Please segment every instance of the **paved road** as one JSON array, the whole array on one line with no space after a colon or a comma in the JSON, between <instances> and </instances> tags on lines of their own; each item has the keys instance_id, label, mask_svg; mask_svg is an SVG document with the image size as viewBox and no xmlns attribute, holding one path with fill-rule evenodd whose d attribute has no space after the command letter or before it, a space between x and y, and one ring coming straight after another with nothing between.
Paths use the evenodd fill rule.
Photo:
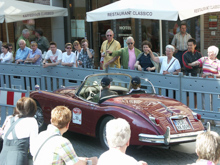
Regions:
<instances>
[{"instance_id":1,"label":"paved road","mask_svg":"<svg viewBox=\"0 0 220 165\"><path fill-rule=\"evenodd\" d=\"M146 161L149 165L183 165L190 164L196 161L197 157L196 153L195 152L195 142L191 143L189 143L177 145L172 147L168 149L162 148L150 147L146 146L142 147L134 146L130 146L127 151L127 154L133 157L138 160L142 160ZM98 157L105 151L101 146L98 139L93 138L86 136L70 132L66 132L64 136L68 138L71 142L78 156L85 156L87 157L96 156ZM220 127L215 127L213 125L211 129L219 133L220 133Z\"/></svg>"}]
</instances>

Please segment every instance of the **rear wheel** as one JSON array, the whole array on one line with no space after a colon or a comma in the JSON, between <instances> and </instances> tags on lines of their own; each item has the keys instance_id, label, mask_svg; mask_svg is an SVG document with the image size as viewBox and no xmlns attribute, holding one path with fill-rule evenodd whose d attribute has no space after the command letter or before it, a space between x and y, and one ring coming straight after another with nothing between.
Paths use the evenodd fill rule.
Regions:
<instances>
[{"instance_id":1,"label":"rear wheel","mask_svg":"<svg viewBox=\"0 0 220 165\"><path fill-rule=\"evenodd\" d=\"M39 129L40 127L41 129L44 124L44 121L43 112L40 106L38 104L37 106L37 110L35 115L34 116L37 121Z\"/></svg>"},{"instance_id":2,"label":"rear wheel","mask_svg":"<svg viewBox=\"0 0 220 165\"><path fill-rule=\"evenodd\" d=\"M100 142L103 147L103 148L108 149L109 148L106 137L106 126L107 122L113 119L113 117L111 116L107 116L109 117L104 118L100 125L99 134L99 136Z\"/></svg>"}]
</instances>

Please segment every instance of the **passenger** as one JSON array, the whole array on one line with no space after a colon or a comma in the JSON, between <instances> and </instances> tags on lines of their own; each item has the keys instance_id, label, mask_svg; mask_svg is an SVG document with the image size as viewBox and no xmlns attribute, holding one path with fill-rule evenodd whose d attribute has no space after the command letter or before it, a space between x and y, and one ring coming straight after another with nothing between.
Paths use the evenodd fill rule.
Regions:
<instances>
[{"instance_id":1,"label":"passenger","mask_svg":"<svg viewBox=\"0 0 220 165\"><path fill-rule=\"evenodd\" d=\"M135 64L135 68L139 70L140 71L142 71L143 68L144 71L148 71L155 72L156 69L158 73L160 71L159 68L159 64L153 61L150 56L148 49L152 49L152 46L150 42L146 40L142 42L143 53L139 54L137 58L137 60ZM154 51L153 54L155 57L159 57L158 56Z\"/></svg>"},{"instance_id":2,"label":"passenger","mask_svg":"<svg viewBox=\"0 0 220 165\"><path fill-rule=\"evenodd\" d=\"M111 91L110 88L110 83L112 82L112 78L107 77L103 77L105 78L102 78L101 83L101 85L103 89L101 91L101 95L100 97L100 93L96 94L93 99L94 102L97 102L103 98L107 96L118 95L117 92Z\"/></svg>"},{"instance_id":3,"label":"passenger","mask_svg":"<svg viewBox=\"0 0 220 165\"><path fill-rule=\"evenodd\" d=\"M22 34L18 39L16 45L16 52L20 47L19 46L19 42L21 39L25 41L26 42L26 46L30 48L30 44L29 40L30 32L28 29L24 29L22 30Z\"/></svg>"},{"instance_id":4,"label":"passenger","mask_svg":"<svg viewBox=\"0 0 220 165\"><path fill-rule=\"evenodd\" d=\"M71 120L71 110L64 106L56 106L51 112L51 124L48 125L47 130L44 131L39 134L33 147L33 163L34 165L55 164L67 164L86 165L88 160L91 160L93 165L97 165L97 157L86 158L78 157L75 152L71 143L69 140L62 136L69 128L69 127Z\"/></svg>"},{"instance_id":5,"label":"passenger","mask_svg":"<svg viewBox=\"0 0 220 165\"><path fill-rule=\"evenodd\" d=\"M183 65L185 69L185 72L188 77L189 73L191 73L191 76L197 76L198 73L199 75L201 71L201 67L197 66L195 66L193 67L188 65L188 63L192 63L192 62L196 61L202 57L201 53L195 50L196 46L196 40L192 38L190 39L189 39L187 43L188 45L188 51L187 51L183 54L183 58L182 59Z\"/></svg>"},{"instance_id":6,"label":"passenger","mask_svg":"<svg viewBox=\"0 0 220 165\"><path fill-rule=\"evenodd\" d=\"M132 84L131 88L132 87L129 93L130 94L142 93L146 93L146 91L141 89L140 90L141 84L141 79L140 78L136 76L137 77L133 77L131 81L131 86Z\"/></svg>"},{"instance_id":7,"label":"passenger","mask_svg":"<svg viewBox=\"0 0 220 165\"><path fill-rule=\"evenodd\" d=\"M9 51L7 43L6 45L3 45L1 49L2 53L1 52L0 59L1 63L11 63L13 60L12 52L11 54Z\"/></svg>"},{"instance_id":8,"label":"passenger","mask_svg":"<svg viewBox=\"0 0 220 165\"><path fill-rule=\"evenodd\" d=\"M203 73L202 77L204 78L208 76L208 77L213 78L214 76L214 75L218 78L220 78L220 62L217 58L216 56L218 55L219 49L219 48L215 46L212 46L208 47L208 57L202 57L196 61L188 64L190 66L195 66L202 65Z\"/></svg>"},{"instance_id":9,"label":"passenger","mask_svg":"<svg viewBox=\"0 0 220 165\"><path fill-rule=\"evenodd\" d=\"M40 49L38 49L38 44L34 41L32 41L31 44L31 51L30 49L29 54L26 59L24 63L31 63L35 65L40 65L42 57L42 53Z\"/></svg>"},{"instance_id":10,"label":"passenger","mask_svg":"<svg viewBox=\"0 0 220 165\"><path fill-rule=\"evenodd\" d=\"M94 54L95 54L93 49L89 48L88 40L87 39L83 39L81 42L81 44L82 48L78 58L78 62L81 67L86 68L94 68L93 64L94 58Z\"/></svg>"},{"instance_id":11,"label":"passenger","mask_svg":"<svg viewBox=\"0 0 220 165\"><path fill-rule=\"evenodd\" d=\"M106 51L116 51L120 49L121 47L120 43L116 40L114 38L114 32L110 29L109 28L106 32L106 36L107 40L105 40L102 44L100 52L101 54L101 59L103 59L103 69L104 69L109 66L112 67L114 67L116 65L117 68L120 68L120 57L118 56L114 57L110 56L108 52Z\"/></svg>"},{"instance_id":12,"label":"passenger","mask_svg":"<svg viewBox=\"0 0 220 165\"><path fill-rule=\"evenodd\" d=\"M130 156L125 154L126 150L129 145L129 143L131 135L131 131L129 123L124 119L120 118L116 119L114 119L109 121L106 125L106 136L109 147L109 150L103 153L100 157L98 161L98 165L143 165L147 165L147 163L142 161L137 162L134 158Z\"/></svg>"},{"instance_id":13,"label":"passenger","mask_svg":"<svg viewBox=\"0 0 220 165\"><path fill-rule=\"evenodd\" d=\"M57 49L57 46L55 42L50 42L50 50L48 50L48 51L43 62L43 67L45 68L49 66L55 66L61 63L62 59L62 51L59 49ZM46 63L50 58L51 63Z\"/></svg>"},{"instance_id":14,"label":"passenger","mask_svg":"<svg viewBox=\"0 0 220 165\"><path fill-rule=\"evenodd\" d=\"M36 29L35 31L36 41L35 39L36 43L37 41L38 47L42 52L43 53L47 52L49 48L50 44L49 46L49 42L45 36L43 36L43 30L39 28L40 29Z\"/></svg>"},{"instance_id":15,"label":"passenger","mask_svg":"<svg viewBox=\"0 0 220 165\"><path fill-rule=\"evenodd\" d=\"M172 46L176 47L175 54L176 52L175 57L178 59L181 66L181 67L183 66L182 57L185 51L186 53L187 49L187 41L191 38L192 38L190 34L186 32L187 28L187 25L185 21L182 21L180 27L180 32L177 33L173 38L171 45L174 45Z\"/></svg>"},{"instance_id":16,"label":"passenger","mask_svg":"<svg viewBox=\"0 0 220 165\"><path fill-rule=\"evenodd\" d=\"M130 68L132 70L136 69L134 67L134 66L136 62L136 60L138 56L141 52L140 50L134 47L135 42L133 38L134 37L128 37L126 42L128 46L129 47L121 48L121 49L116 51L112 51L108 50L107 53L108 53L114 57L119 56L121 57L121 64L123 67L123 69L127 69Z\"/></svg>"},{"instance_id":17,"label":"passenger","mask_svg":"<svg viewBox=\"0 0 220 165\"><path fill-rule=\"evenodd\" d=\"M8 121L5 127L3 137L4 141L2 151L0 154L0 165L4 165L8 164L13 165L29 165L28 154L29 148L31 153L32 153L32 147L35 142L35 139L38 133L38 125L36 119L34 118L37 108L35 101L33 99L25 97L22 97L22 98L18 100L16 106L16 110L19 114L11 118L9 123Z\"/></svg>"},{"instance_id":18,"label":"passenger","mask_svg":"<svg viewBox=\"0 0 220 165\"><path fill-rule=\"evenodd\" d=\"M174 57L173 56L174 50L175 50L173 46L171 45L167 45L166 48L166 56L155 57L150 49L148 47L148 51L150 52L151 59L157 63L160 63L161 65L160 73L165 75L166 74L170 74L179 75L177 74L181 71L181 67L179 61Z\"/></svg>"},{"instance_id":19,"label":"passenger","mask_svg":"<svg viewBox=\"0 0 220 165\"><path fill-rule=\"evenodd\" d=\"M19 64L20 63L24 63L24 62L26 59L29 53L30 49L31 48L26 47L26 43L25 40L21 39L19 42L19 47L21 47L17 50L15 58L15 63Z\"/></svg>"},{"instance_id":20,"label":"passenger","mask_svg":"<svg viewBox=\"0 0 220 165\"><path fill-rule=\"evenodd\" d=\"M73 52L72 51L72 44L70 43L66 43L65 46L66 53L65 51L62 55L62 63L60 63L64 66L66 66L73 67L71 66L78 67L75 53Z\"/></svg>"},{"instance_id":21,"label":"passenger","mask_svg":"<svg viewBox=\"0 0 220 165\"><path fill-rule=\"evenodd\" d=\"M219 161L220 155L220 139L219 135L215 132L211 131L206 131L208 132L204 132L198 135L196 141L196 152L198 156L198 161L197 159L196 163L190 164L193 165L217 165Z\"/></svg>"}]
</instances>

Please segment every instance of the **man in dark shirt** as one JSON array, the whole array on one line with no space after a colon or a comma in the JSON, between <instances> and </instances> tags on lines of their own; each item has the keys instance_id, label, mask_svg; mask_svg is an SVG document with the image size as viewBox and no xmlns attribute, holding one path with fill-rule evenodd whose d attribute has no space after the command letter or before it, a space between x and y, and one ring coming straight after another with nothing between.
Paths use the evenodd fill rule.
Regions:
<instances>
[{"instance_id":1,"label":"man in dark shirt","mask_svg":"<svg viewBox=\"0 0 220 165\"><path fill-rule=\"evenodd\" d=\"M114 95L118 95L117 92L111 91L110 88L110 83L112 82L112 78L108 77L104 77L101 81L101 85L103 89L102 89L101 93L101 97L99 93L94 96L93 101L96 102L97 102L102 99L108 96Z\"/></svg>"},{"instance_id":2,"label":"man in dark shirt","mask_svg":"<svg viewBox=\"0 0 220 165\"><path fill-rule=\"evenodd\" d=\"M202 57L201 53L195 50L196 46L196 40L192 38L190 39L189 39L187 43L188 47L188 50L184 53L182 57L183 65L185 69L185 73L188 77L189 73L191 73L191 76L197 76L197 74L201 72L201 67L199 66L194 66L192 67L188 65L188 63L192 63L192 62L196 61Z\"/></svg>"}]
</instances>

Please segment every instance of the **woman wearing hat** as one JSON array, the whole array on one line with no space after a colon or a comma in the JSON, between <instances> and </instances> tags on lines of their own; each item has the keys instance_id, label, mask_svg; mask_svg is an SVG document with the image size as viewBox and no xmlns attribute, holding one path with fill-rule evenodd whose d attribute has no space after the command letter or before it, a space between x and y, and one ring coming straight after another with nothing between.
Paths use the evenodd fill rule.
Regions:
<instances>
[{"instance_id":1,"label":"woman wearing hat","mask_svg":"<svg viewBox=\"0 0 220 165\"><path fill-rule=\"evenodd\" d=\"M133 77L131 81L131 87L132 87L130 91L129 90L129 94L143 93L147 93L145 92L147 91L140 89L141 85L141 79L140 78L136 76L137 77Z\"/></svg>"}]
</instances>

